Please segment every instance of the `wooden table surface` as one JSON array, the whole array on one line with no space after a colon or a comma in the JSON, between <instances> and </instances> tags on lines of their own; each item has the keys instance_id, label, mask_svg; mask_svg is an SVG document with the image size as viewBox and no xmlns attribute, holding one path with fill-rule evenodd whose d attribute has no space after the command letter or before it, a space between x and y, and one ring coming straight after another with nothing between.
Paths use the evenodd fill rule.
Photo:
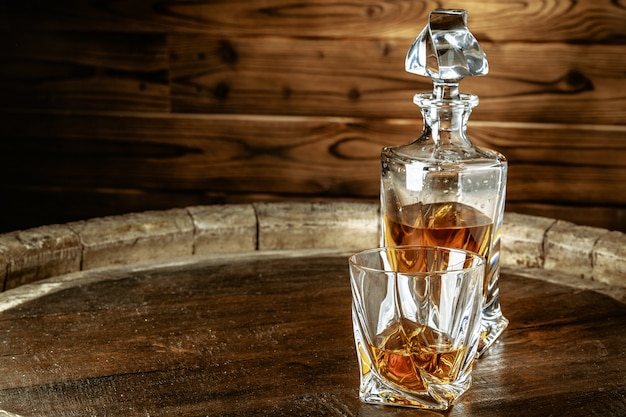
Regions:
<instances>
[{"instance_id":1,"label":"wooden table surface","mask_svg":"<svg viewBox=\"0 0 626 417\"><path fill-rule=\"evenodd\" d=\"M281 251L182 259L161 264L126 266L85 271L28 284L0 294L0 416L426 416L443 414L363 404L357 399L358 371L351 326L351 299L346 252ZM604 295L506 272L501 279L501 301L510 326L487 354L475 363L473 386L445 416L626 416L626 305Z\"/></svg>"}]
</instances>

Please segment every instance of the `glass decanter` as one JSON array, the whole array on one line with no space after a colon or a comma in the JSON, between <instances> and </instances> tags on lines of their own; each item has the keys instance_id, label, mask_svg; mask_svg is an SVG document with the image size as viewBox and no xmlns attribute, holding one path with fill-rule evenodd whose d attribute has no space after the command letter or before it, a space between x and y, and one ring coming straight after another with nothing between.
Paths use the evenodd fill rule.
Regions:
<instances>
[{"instance_id":1,"label":"glass decanter","mask_svg":"<svg viewBox=\"0 0 626 417\"><path fill-rule=\"evenodd\" d=\"M499 302L499 252L507 173L507 160L499 153L474 146L466 135L468 116L479 101L477 96L459 92L459 83L463 77L485 75L488 71L488 63L484 52L467 27L467 14L465 10L440 9L431 12L428 24L413 43L406 57L406 71L430 77L434 84L432 92L417 94L413 98L423 114L424 126L421 136L405 145L385 147L382 152L381 198L382 234L381 241L384 246L418 244L461 248L476 252L485 257L487 261L483 293L484 297L481 342L479 349L481 354L492 344L508 325L508 320L503 317Z\"/></svg>"}]
</instances>

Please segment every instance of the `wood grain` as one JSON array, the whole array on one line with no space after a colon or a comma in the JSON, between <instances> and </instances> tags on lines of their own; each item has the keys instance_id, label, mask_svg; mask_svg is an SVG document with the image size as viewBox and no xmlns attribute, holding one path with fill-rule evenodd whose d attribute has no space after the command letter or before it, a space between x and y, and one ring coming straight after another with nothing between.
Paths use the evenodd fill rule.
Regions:
<instances>
[{"instance_id":1,"label":"wood grain","mask_svg":"<svg viewBox=\"0 0 626 417\"><path fill-rule=\"evenodd\" d=\"M23 231L0 234L0 291L13 289L22 285L69 273L155 261L175 261L183 257L219 256L223 254L261 251L310 250L343 250L353 252L377 246L379 242L380 216L378 202L365 203L330 200L323 202L283 202L194 206L178 209L125 214L56 225L48 225ZM619 301L626 301L626 282L623 272L626 268L626 234L605 229L582 226L556 219L509 212L505 212L501 238L501 265L505 268L529 268L545 279L556 274L573 277L573 287L604 292Z\"/></svg>"},{"instance_id":2,"label":"wood grain","mask_svg":"<svg viewBox=\"0 0 626 417\"><path fill-rule=\"evenodd\" d=\"M10 142L0 143L0 170L5 175L14 174L16 183L31 186L62 183L67 187L86 187L93 183L105 188L131 188L173 190L267 192L312 194L325 193L372 197L378 195L379 155L383 146L404 143L419 136L422 127L416 121L313 117L228 117L219 115L166 117L148 114L128 114L123 117L113 114L78 114L14 113L0 118ZM497 150L510 157L511 173L509 189L517 201L520 195L530 200L542 189L537 180L561 182L559 186L546 186L556 200L619 203L625 203L624 183L626 152L626 129L619 127L581 125L571 131L560 126L471 122L469 132L477 145ZM524 190L527 183L539 188ZM567 133L570 137L567 143L561 139ZM600 144L603 139L611 143L607 146ZM544 199L546 195L538 195L534 200ZM206 186L213 177L216 183Z\"/></svg>"},{"instance_id":3,"label":"wood grain","mask_svg":"<svg viewBox=\"0 0 626 417\"><path fill-rule=\"evenodd\" d=\"M233 38L181 35L170 37L173 110L183 112L218 112L238 114L260 114L329 115L378 118L420 118L418 108L411 102L414 93L431 90L432 85L429 79L404 72L404 57L413 39L367 39ZM490 74L486 77L464 80L461 85L463 90L479 95L481 102L472 115L472 120L560 123L623 124L626 105L623 89L614 87L626 83L626 75L618 68L626 68L626 58L620 52L624 45L565 45L558 43L543 43L533 44L514 42L503 45L484 42L483 47L490 61Z\"/></svg>"},{"instance_id":4,"label":"wood grain","mask_svg":"<svg viewBox=\"0 0 626 417\"><path fill-rule=\"evenodd\" d=\"M61 0L50 3L27 0L0 5L0 90L0 189L7 202L0 209L0 232L128 212L217 203L297 199L377 199L380 147L405 142L419 135L422 119L411 100L414 93L431 89L428 81L404 72L404 54L434 7L459 7L452 2L378 0L366 3L340 3L330 0L287 2L280 0L153 1L98 2ZM626 10L619 2L587 0L512 3L504 0L463 2L469 13L469 25L490 58L490 75L462 81L462 90L477 94L481 101L471 116L470 136L477 144L501 151L511 162L508 203L517 209L605 228L626 231L626 173L626 55L622 53L626 40Z\"/></svg>"},{"instance_id":5,"label":"wood grain","mask_svg":"<svg viewBox=\"0 0 626 417\"><path fill-rule=\"evenodd\" d=\"M3 53L6 88L0 102L1 107L97 109L104 110L170 111L200 113L313 115L382 118L420 118L418 108L412 104L413 93L431 89L430 80L406 73L403 67L404 57L413 39L352 39L213 37L196 35L106 34L73 35L67 32L51 33L12 33ZM565 45L557 43L528 44L524 43L494 44L486 41L483 45L490 60L490 76L465 80L462 85L465 90L480 96L481 102L474 112L471 120L489 120L556 123L623 124L626 105L622 89L614 87L625 83L626 58L621 53L622 45ZM541 62L541 72L534 70Z\"/></svg>"},{"instance_id":6,"label":"wood grain","mask_svg":"<svg viewBox=\"0 0 626 417\"><path fill-rule=\"evenodd\" d=\"M122 34L89 32L85 33L16 31L9 32L0 49L0 57L4 63L1 73L3 93L0 97L0 106L9 108L88 109L115 109L119 111L169 111L168 62L166 36L162 34L140 34L130 33Z\"/></svg>"},{"instance_id":7,"label":"wood grain","mask_svg":"<svg viewBox=\"0 0 626 417\"><path fill-rule=\"evenodd\" d=\"M206 2L135 0L113 3L94 3L84 0L75 1L65 0L43 4L36 0L24 0L2 5L2 15L7 16L2 22L5 27L16 28L32 25L46 31L73 31L128 32L129 28L137 32L178 32L230 36L241 34L252 36L256 35L319 37L397 37L414 38L425 22L430 11L437 8L458 8L459 4L448 0L441 1L427 0L419 2L380 0L364 3L337 3L333 0L305 1L294 3L272 0L262 2L221 0ZM576 41L580 43L616 43L624 40L626 32L623 22L626 17L626 9L618 2L583 0L574 3L558 0L535 2L511 3L505 0L468 0L462 4L470 13L469 24L481 40L544 42L549 41Z\"/></svg>"},{"instance_id":8,"label":"wood grain","mask_svg":"<svg viewBox=\"0 0 626 417\"><path fill-rule=\"evenodd\" d=\"M67 277L35 287L16 289L31 297L0 311L0 365L9 371L0 374L1 409L23 416L116 415L307 416L349 415L354 416L409 416L416 411L365 405L357 400L358 372L351 329L348 274L345 256L291 257L283 258L264 255L253 257L154 267L100 271ZM508 274L501 281L501 301L511 324L497 344L475 366L473 387L446 416L556 415L583 416L593 412L617 416L625 412L623 398L626 387L625 348L626 306L602 295ZM10 293L0 295L0 305L5 306Z\"/></svg>"},{"instance_id":9,"label":"wood grain","mask_svg":"<svg viewBox=\"0 0 626 417\"><path fill-rule=\"evenodd\" d=\"M31 204L47 190L57 189L56 184L64 184L57 197L49 190L48 210L67 216L55 219L62 222L81 219L81 212L68 207L67 201L82 205L97 215L111 214L113 202L118 202L130 210L167 208L169 195L180 207L218 202L237 202L242 194L257 195L259 199L304 197L319 198L323 197L376 199L379 191L379 153L384 144L401 144L421 130L419 123L403 121L299 117L178 116L162 118L148 114L114 115L75 114L71 115L15 113L0 119L11 141L0 143L0 174L21 188L3 186L8 196L15 196L15 211L34 209L17 203L25 198ZM550 204L556 207L550 217L571 219L569 210L560 211L557 207L572 204L584 210L577 218L588 224L608 228L624 228L623 221L610 212L594 223L584 213L586 208L626 205L626 167L621 164L626 157L623 129L584 125L573 131L570 143L562 143L559 139L566 131L552 125L495 124L475 122L470 130L478 145L497 149L510 156L508 200L512 204ZM600 138L611 140L613 145L607 149L598 145ZM81 203L81 197L93 204Z\"/></svg>"}]
</instances>

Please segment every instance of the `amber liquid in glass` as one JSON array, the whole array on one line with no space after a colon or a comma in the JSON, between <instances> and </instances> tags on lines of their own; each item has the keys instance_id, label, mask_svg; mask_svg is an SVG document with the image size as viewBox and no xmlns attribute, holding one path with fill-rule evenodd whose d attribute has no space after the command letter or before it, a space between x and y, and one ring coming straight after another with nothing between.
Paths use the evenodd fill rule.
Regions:
<instances>
[{"instance_id":1,"label":"amber liquid in glass","mask_svg":"<svg viewBox=\"0 0 626 417\"><path fill-rule=\"evenodd\" d=\"M400 319L374 338L374 346L370 347L375 367L380 375L402 389L417 392L427 391L423 379L435 380L440 384L448 383L456 378L464 355L464 349L453 349L450 340L446 335L428 327L423 326L406 319Z\"/></svg>"},{"instance_id":2,"label":"amber liquid in glass","mask_svg":"<svg viewBox=\"0 0 626 417\"><path fill-rule=\"evenodd\" d=\"M443 203L425 204L420 203L404 206L398 211L385 215L385 226L384 243L388 246L415 245L441 246L469 250L489 259L489 251L493 224L490 218L476 209L458 202L447 202ZM489 262L486 262L485 269L484 294L486 294L489 280Z\"/></svg>"}]
</instances>

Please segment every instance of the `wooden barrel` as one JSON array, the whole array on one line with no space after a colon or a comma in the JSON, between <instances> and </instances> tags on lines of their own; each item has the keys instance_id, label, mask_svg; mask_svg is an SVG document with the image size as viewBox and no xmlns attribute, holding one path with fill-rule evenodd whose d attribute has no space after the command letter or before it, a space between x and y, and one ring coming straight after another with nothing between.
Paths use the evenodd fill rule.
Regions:
<instances>
[{"instance_id":1,"label":"wooden barrel","mask_svg":"<svg viewBox=\"0 0 626 417\"><path fill-rule=\"evenodd\" d=\"M73 223L46 226L0 235L0 280L6 290L41 279L84 270L143 262L161 261L183 257L259 251L294 249L335 249L356 250L378 246L379 208L377 204L345 202L309 203L284 202L231 205L198 206L164 211L155 211L92 219ZM504 268L512 268L546 278L570 276L573 285L621 294L622 288L626 288L626 235L620 232L585 226L548 218L506 212L504 220L501 262Z\"/></svg>"},{"instance_id":2,"label":"wooden barrel","mask_svg":"<svg viewBox=\"0 0 626 417\"><path fill-rule=\"evenodd\" d=\"M365 405L358 401L358 370L352 337L347 256L353 251L378 245L378 205L337 202L333 203L282 203L196 207L158 212L137 213L27 230L0 236L0 252L5 290L0 296L0 416L329 416L415 415L403 409ZM510 325L498 342L476 363L473 386L446 416L557 415L626 415L626 247L623 233L579 226L558 220L507 213L502 238L501 302Z\"/></svg>"}]
</instances>

